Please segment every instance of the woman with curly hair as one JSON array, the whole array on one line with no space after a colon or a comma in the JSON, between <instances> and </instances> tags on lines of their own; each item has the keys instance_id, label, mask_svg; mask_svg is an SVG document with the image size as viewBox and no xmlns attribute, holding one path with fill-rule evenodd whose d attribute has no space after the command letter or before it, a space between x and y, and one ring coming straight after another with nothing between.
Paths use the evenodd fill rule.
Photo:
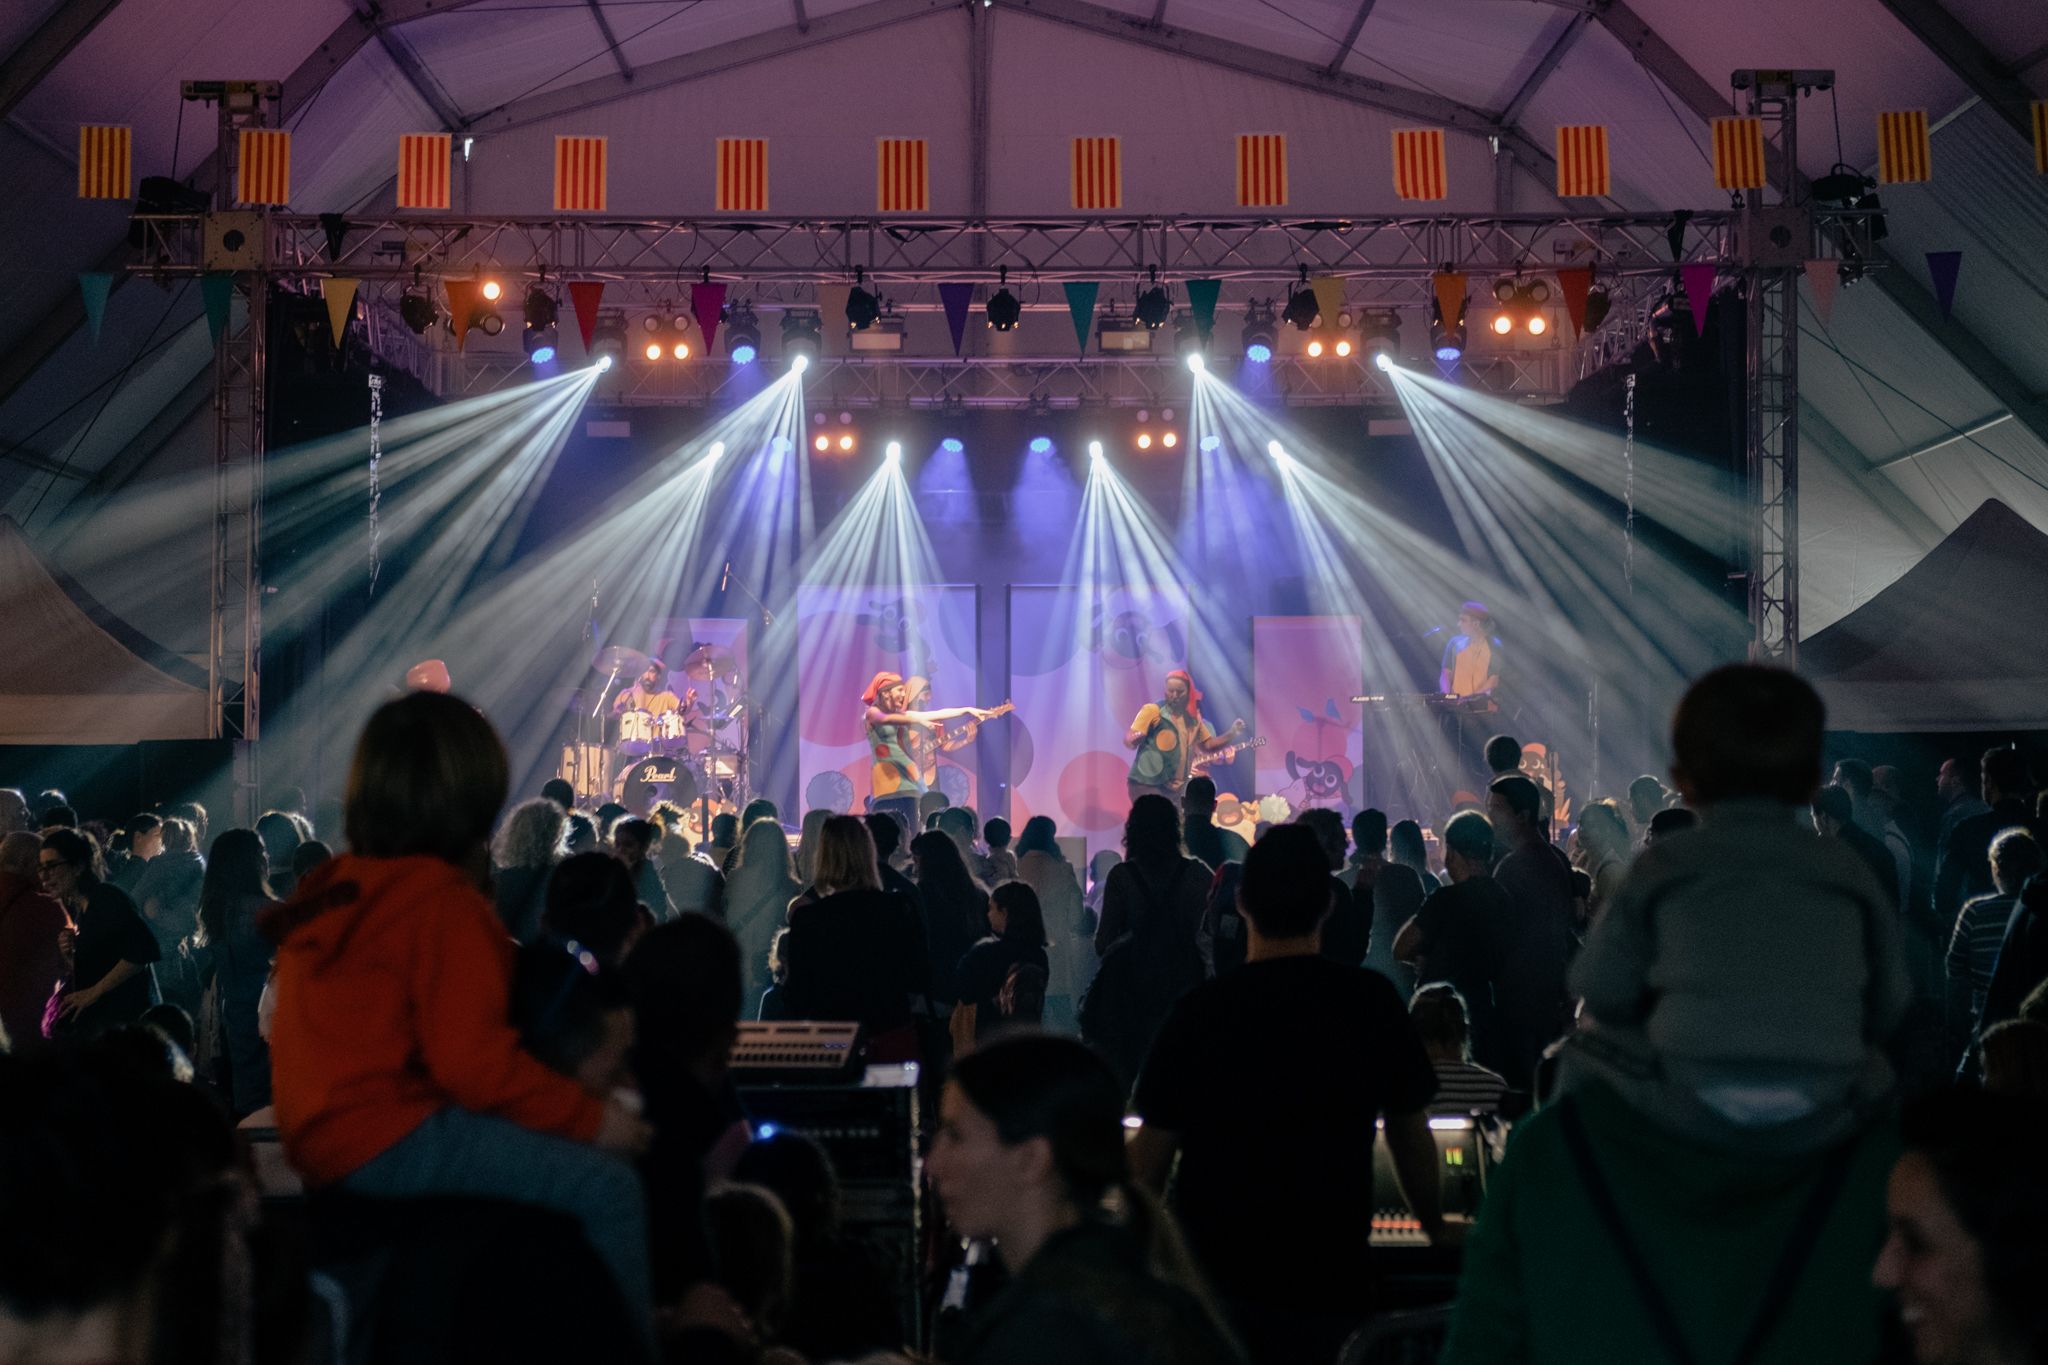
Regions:
<instances>
[{"instance_id":1,"label":"woman with curly hair","mask_svg":"<svg viewBox=\"0 0 2048 1365\"><path fill-rule=\"evenodd\" d=\"M555 866L567 855L568 813L549 798L535 798L515 806L501 825L491 853L495 867L494 904L510 935L523 944L532 942L539 932L549 880Z\"/></svg>"}]
</instances>

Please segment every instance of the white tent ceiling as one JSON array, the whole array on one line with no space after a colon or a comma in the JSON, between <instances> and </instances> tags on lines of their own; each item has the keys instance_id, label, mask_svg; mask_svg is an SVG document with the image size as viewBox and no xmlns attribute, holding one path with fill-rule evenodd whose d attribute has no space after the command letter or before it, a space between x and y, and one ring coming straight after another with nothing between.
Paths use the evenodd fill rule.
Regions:
<instances>
[{"instance_id":1,"label":"white tent ceiling","mask_svg":"<svg viewBox=\"0 0 2048 1365\"><path fill-rule=\"evenodd\" d=\"M1139 210L1193 214L1229 209L1226 139L1234 131L1288 131L1294 208L1307 214L1396 212L1384 161L1388 130L1450 108L1452 211L1501 207L1485 127L1503 121L1546 150L1555 124L1598 121L1611 127L1617 203L1636 210L1715 206L1702 113L1734 67L1832 67L1838 93L1803 102L1800 165L1816 176L1840 159L1870 169L1878 109L1924 106L1934 123L1935 182L1887 189L1894 277L1844 291L1827 326L1808 314L1801 375L1814 459L1805 491L1807 631L1873 593L1990 494L2048 527L2048 290L2048 185L2009 119L1977 98L1989 88L2048 97L2048 5L1986 0L1450 0L1001 0L980 15L990 41L989 212L1065 213L1065 138L1114 131L1125 139L1127 203ZM0 157L12 172L0 224L0 507L39 525L80 491L149 475L152 451L188 452L207 414L189 412L206 354L194 304L137 284L117 291L97 344L77 328L76 273L117 263L126 209L71 196L77 123L131 123L137 175L197 170L214 137L207 109L178 100L184 77L272 77L284 80L294 143L294 207L361 210L386 199L397 133L443 127L477 138L456 202L485 215L545 209L547 138L562 130L613 138L612 208L661 215L707 211L709 138L732 132L773 138L776 212L861 212L872 200L872 137L889 132L930 138L936 212L970 212L972 70L966 9L954 0L164 0L29 0L0 8ZM1924 252L1965 253L1953 324L1928 322ZM1541 174L1522 167L1506 183L1515 210L1556 209ZM1965 36L1940 52L1915 32Z\"/></svg>"}]
</instances>

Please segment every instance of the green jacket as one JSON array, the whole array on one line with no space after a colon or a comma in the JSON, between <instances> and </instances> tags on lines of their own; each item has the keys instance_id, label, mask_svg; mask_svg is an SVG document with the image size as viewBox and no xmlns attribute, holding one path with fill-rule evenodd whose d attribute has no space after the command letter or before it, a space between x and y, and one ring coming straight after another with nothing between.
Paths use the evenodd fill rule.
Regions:
<instances>
[{"instance_id":1,"label":"green jacket","mask_svg":"<svg viewBox=\"0 0 2048 1365\"><path fill-rule=\"evenodd\" d=\"M1637 1115L1604 1086L1589 1085L1573 1097L1589 1143L1643 1259L1701 1365L1727 1365L1749 1329L1788 1237L1825 1162L1848 1160L1850 1169L1802 1272L1754 1365L1855 1364L1877 1358L1885 1304L1869 1277L1885 1233L1884 1188L1900 1147L1895 1122L1888 1118L1839 1149L1809 1157L1743 1157L1672 1136ZM1596 1212L1553 1105L1518 1124L1465 1252L1460 1292L1441 1365L1587 1365L1591 1362L1673 1365L1614 1240Z\"/></svg>"}]
</instances>

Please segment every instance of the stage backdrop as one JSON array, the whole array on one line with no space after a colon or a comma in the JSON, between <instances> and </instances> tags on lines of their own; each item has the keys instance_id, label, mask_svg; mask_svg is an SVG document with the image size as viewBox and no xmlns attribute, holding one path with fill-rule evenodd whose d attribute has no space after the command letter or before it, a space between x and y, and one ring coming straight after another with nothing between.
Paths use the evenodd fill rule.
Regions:
<instances>
[{"instance_id":1,"label":"stage backdrop","mask_svg":"<svg viewBox=\"0 0 2048 1365\"><path fill-rule=\"evenodd\" d=\"M1292 812L1314 805L1338 808L1349 818L1359 799L1356 780L1362 761L1361 708L1348 699L1363 692L1362 622L1357 616L1254 617L1253 636L1256 734L1268 742L1255 753L1256 790L1261 797L1280 796Z\"/></svg>"},{"instance_id":2,"label":"stage backdrop","mask_svg":"<svg viewBox=\"0 0 2048 1365\"><path fill-rule=\"evenodd\" d=\"M799 785L803 807L862 812L871 793L871 754L865 737L862 692L875 673L885 670L932 680L933 708L974 703L976 697L978 590L973 586L802 587L798 594ZM939 759L939 786L955 804L975 804L979 794L973 767L975 746L971 744Z\"/></svg>"},{"instance_id":3,"label":"stage backdrop","mask_svg":"<svg viewBox=\"0 0 2048 1365\"><path fill-rule=\"evenodd\" d=\"M1101 588L1092 597L1072 586L1015 586L1010 589L1010 698L1017 708L1010 730L1010 820L1018 829L1032 814L1052 815L1063 834L1085 835L1091 852L1118 847L1129 804L1125 783L1131 757L1121 740L1141 706L1162 696L1166 672L1188 666L1189 602L1180 588Z\"/></svg>"}]
</instances>

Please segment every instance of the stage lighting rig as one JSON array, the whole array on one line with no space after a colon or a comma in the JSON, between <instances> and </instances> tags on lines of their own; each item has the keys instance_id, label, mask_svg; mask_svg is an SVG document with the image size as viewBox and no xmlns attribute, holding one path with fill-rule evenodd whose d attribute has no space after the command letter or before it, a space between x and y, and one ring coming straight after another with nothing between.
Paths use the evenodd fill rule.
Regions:
<instances>
[{"instance_id":1,"label":"stage lighting rig","mask_svg":"<svg viewBox=\"0 0 2048 1365\"><path fill-rule=\"evenodd\" d=\"M524 319L522 333L522 345L529 358L539 365L555 359L558 347L558 305L542 286L537 284L527 292L524 303Z\"/></svg>"},{"instance_id":2,"label":"stage lighting rig","mask_svg":"<svg viewBox=\"0 0 2048 1365\"><path fill-rule=\"evenodd\" d=\"M1290 293L1282 315L1283 319L1298 330L1307 332L1315 325L1319 316L1319 310L1314 291L1304 287Z\"/></svg>"},{"instance_id":3,"label":"stage lighting rig","mask_svg":"<svg viewBox=\"0 0 2048 1365\"><path fill-rule=\"evenodd\" d=\"M1596 285L1590 289L1586 297L1584 312L1584 329L1588 332L1598 329L1609 316L1612 306L1611 296L1605 287Z\"/></svg>"},{"instance_id":4,"label":"stage lighting rig","mask_svg":"<svg viewBox=\"0 0 2048 1365\"><path fill-rule=\"evenodd\" d=\"M988 327L999 332L1009 332L1015 330L1021 321L1021 303L1007 288L1007 266L999 268L999 290L986 301L985 312Z\"/></svg>"},{"instance_id":5,"label":"stage lighting rig","mask_svg":"<svg viewBox=\"0 0 2048 1365\"><path fill-rule=\"evenodd\" d=\"M1494 282L1493 293L1498 306L1490 325L1496 335L1507 338L1519 325L1531 335L1542 336L1547 330L1547 320L1542 310L1550 295L1550 287L1544 279L1524 280L1518 277L1503 277Z\"/></svg>"},{"instance_id":6,"label":"stage lighting rig","mask_svg":"<svg viewBox=\"0 0 2048 1365\"><path fill-rule=\"evenodd\" d=\"M404 324L416 335L423 335L437 321L438 313L436 306L416 278L414 285L402 295L399 304L399 313Z\"/></svg>"},{"instance_id":7,"label":"stage lighting rig","mask_svg":"<svg viewBox=\"0 0 2048 1365\"><path fill-rule=\"evenodd\" d=\"M1364 312L1360 327L1360 339L1366 353L1376 358L1398 356L1400 349L1400 315L1395 309L1369 309Z\"/></svg>"},{"instance_id":8,"label":"stage lighting rig","mask_svg":"<svg viewBox=\"0 0 2048 1365\"><path fill-rule=\"evenodd\" d=\"M1241 337L1243 353L1246 359L1256 363L1265 363L1271 361L1276 345L1275 318L1272 300L1254 298L1247 304Z\"/></svg>"},{"instance_id":9,"label":"stage lighting rig","mask_svg":"<svg viewBox=\"0 0 2048 1365\"><path fill-rule=\"evenodd\" d=\"M815 362L820 354L821 320L819 313L813 309L789 309L784 312L781 321L782 346L785 357L793 361L799 357Z\"/></svg>"},{"instance_id":10,"label":"stage lighting rig","mask_svg":"<svg viewBox=\"0 0 2048 1365\"><path fill-rule=\"evenodd\" d=\"M846 311L849 324L853 331L865 331L874 325L881 316L881 301L878 296L864 288L863 273L857 269L855 284L847 296Z\"/></svg>"},{"instance_id":11,"label":"stage lighting rig","mask_svg":"<svg viewBox=\"0 0 2048 1365\"><path fill-rule=\"evenodd\" d=\"M1454 362L1462 356L1467 340L1467 299L1460 298L1457 302L1454 318L1446 319L1440 299L1431 303L1431 344L1435 356L1439 361Z\"/></svg>"},{"instance_id":12,"label":"stage lighting rig","mask_svg":"<svg viewBox=\"0 0 2048 1365\"><path fill-rule=\"evenodd\" d=\"M757 318L753 308L745 302L736 302L723 309L723 318L726 328L726 350L732 363L743 365L751 363L760 355L761 335Z\"/></svg>"},{"instance_id":13,"label":"stage lighting rig","mask_svg":"<svg viewBox=\"0 0 2048 1365\"><path fill-rule=\"evenodd\" d=\"M1135 308L1135 316L1150 330L1158 330L1169 320L1172 310L1170 297L1166 289L1157 283L1156 267L1151 273L1151 286L1139 294Z\"/></svg>"},{"instance_id":14,"label":"stage lighting rig","mask_svg":"<svg viewBox=\"0 0 2048 1365\"><path fill-rule=\"evenodd\" d=\"M590 351L592 358L602 368L609 368L622 360L626 343L626 326L622 312L607 310L600 313L592 329Z\"/></svg>"}]
</instances>

